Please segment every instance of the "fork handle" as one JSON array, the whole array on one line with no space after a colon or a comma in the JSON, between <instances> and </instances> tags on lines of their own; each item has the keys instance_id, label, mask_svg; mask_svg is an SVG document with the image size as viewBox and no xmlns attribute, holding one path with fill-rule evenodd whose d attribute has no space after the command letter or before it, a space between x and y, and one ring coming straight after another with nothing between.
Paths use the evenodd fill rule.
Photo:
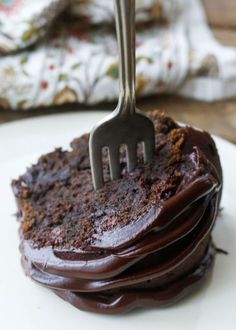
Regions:
<instances>
[{"instance_id":1,"label":"fork handle","mask_svg":"<svg viewBox=\"0 0 236 330\"><path fill-rule=\"evenodd\" d=\"M120 92L119 103L117 110L119 115L129 115L135 112L136 99L135 101L135 73L136 68L135 57L135 0L114 0L115 6L115 16L117 36L119 57Z\"/></svg>"}]
</instances>

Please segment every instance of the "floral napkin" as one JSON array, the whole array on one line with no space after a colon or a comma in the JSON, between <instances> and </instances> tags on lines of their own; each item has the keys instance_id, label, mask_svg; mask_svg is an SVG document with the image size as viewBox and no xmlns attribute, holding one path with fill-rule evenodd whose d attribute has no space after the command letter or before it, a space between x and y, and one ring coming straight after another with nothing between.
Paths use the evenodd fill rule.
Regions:
<instances>
[{"instance_id":1,"label":"floral napkin","mask_svg":"<svg viewBox=\"0 0 236 330\"><path fill-rule=\"evenodd\" d=\"M91 104L116 100L119 92L118 61L113 4L113 0L0 0L0 107L7 109L24 110L42 107L72 103ZM216 41L207 25L204 9L200 0L136 0L137 37L136 42L137 84L137 96L161 93L173 93L208 101L222 99L236 95L236 48L222 46Z\"/></svg>"}]
</instances>

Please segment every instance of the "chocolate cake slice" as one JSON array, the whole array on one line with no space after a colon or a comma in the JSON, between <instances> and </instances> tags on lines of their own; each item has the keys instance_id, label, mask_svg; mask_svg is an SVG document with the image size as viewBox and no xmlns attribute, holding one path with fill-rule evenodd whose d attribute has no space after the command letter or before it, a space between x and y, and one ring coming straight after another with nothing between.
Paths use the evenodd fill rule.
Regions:
<instances>
[{"instance_id":1,"label":"chocolate cake slice","mask_svg":"<svg viewBox=\"0 0 236 330\"><path fill-rule=\"evenodd\" d=\"M53 290L57 294L81 310L105 313L114 313L125 312L137 307L162 306L175 302L197 288L205 279L212 269L216 251L211 238L211 233L218 212L222 186L222 174L220 162L215 144L209 134L189 127L181 127L162 113L156 111L148 114L154 122L156 135L155 156L151 164L143 164L141 149L138 153L139 163L133 172L127 173L125 151L121 149L121 179L114 181L109 181L109 168L107 158L104 154L104 174L106 181L105 187L97 191L93 190L88 152L88 134L73 141L69 151L58 149L51 153L41 157L36 164L27 169L26 173L12 183L19 211L22 263L27 275L37 282Z\"/></svg>"}]
</instances>

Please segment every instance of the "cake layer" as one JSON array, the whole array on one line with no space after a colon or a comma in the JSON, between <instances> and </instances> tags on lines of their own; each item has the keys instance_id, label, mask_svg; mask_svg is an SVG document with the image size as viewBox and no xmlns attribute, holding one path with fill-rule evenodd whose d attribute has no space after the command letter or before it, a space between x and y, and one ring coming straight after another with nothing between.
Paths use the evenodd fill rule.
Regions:
<instances>
[{"instance_id":1,"label":"cake layer","mask_svg":"<svg viewBox=\"0 0 236 330\"><path fill-rule=\"evenodd\" d=\"M54 290L57 294L83 310L112 313L129 310L136 307L166 305L181 298L197 286L207 275L213 264L215 251L211 241L211 233L218 211L222 187L222 174L219 157L214 142L209 134L187 127L180 127L170 119L158 112L149 113L154 122L156 134L156 145L155 156L151 164L143 164L141 147L138 152L139 164L133 172L128 173L126 167L125 148L121 147L121 164L122 174L120 179L110 182L107 156L104 152L104 170L106 185L98 191L93 190L88 153L88 134L71 142L72 150L68 151L56 150L52 153L41 157L37 164L28 169L26 173L17 180L13 181L13 187L19 210L22 262L26 272L32 279Z\"/></svg>"}]
</instances>

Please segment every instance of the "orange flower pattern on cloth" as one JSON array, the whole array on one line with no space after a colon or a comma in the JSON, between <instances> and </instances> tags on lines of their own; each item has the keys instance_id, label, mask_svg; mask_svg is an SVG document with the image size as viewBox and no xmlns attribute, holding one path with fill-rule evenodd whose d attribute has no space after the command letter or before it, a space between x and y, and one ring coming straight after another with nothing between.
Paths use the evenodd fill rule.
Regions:
<instances>
[{"instance_id":1,"label":"orange flower pattern on cloth","mask_svg":"<svg viewBox=\"0 0 236 330\"><path fill-rule=\"evenodd\" d=\"M117 100L119 87L119 73L117 48L114 21L113 0L42 0L38 1L26 0L0 0L0 107L6 109L15 109L22 110L71 103L94 104L101 102ZM214 38L207 25L205 14L200 0L136 0L137 39L136 37L137 87L137 97L141 96L162 93L173 93L208 101L236 96L236 49L221 46Z\"/></svg>"}]
</instances>

